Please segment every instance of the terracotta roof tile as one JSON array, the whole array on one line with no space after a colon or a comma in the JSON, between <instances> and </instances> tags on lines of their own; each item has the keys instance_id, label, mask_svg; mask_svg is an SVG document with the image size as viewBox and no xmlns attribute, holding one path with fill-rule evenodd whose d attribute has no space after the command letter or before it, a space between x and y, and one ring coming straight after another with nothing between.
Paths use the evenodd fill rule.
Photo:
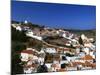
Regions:
<instances>
[{"instance_id":1,"label":"terracotta roof tile","mask_svg":"<svg viewBox=\"0 0 100 75\"><path fill-rule=\"evenodd\" d=\"M69 51L71 49L67 48L62 49L65 51Z\"/></svg>"},{"instance_id":2,"label":"terracotta roof tile","mask_svg":"<svg viewBox=\"0 0 100 75\"><path fill-rule=\"evenodd\" d=\"M33 54L34 52L31 50L23 50L21 53Z\"/></svg>"},{"instance_id":3,"label":"terracotta roof tile","mask_svg":"<svg viewBox=\"0 0 100 75\"><path fill-rule=\"evenodd\" d=\"M74 62L72 63L74 67L78 65L83 65L85 63L79 62Z\"/></svg>"},{"instance_id":4,"label":"terracotta roof tile","mask_svg":"<svg viewBox=\"0 0 100 75\"><path fill-rule=\"evenodd\" d=\"M87 55L84 57L80 59L85 60L92 60L93 59L92 56L88 55Z\"/></svg>"}]
</instances>

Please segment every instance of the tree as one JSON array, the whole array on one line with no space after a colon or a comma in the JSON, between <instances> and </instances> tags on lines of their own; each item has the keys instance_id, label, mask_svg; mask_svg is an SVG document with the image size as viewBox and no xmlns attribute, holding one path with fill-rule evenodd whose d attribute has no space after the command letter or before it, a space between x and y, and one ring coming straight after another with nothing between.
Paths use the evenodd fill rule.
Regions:
<instances>
[{"instance_id":1,"label":"tree","mask_svg":"<svg viewBox=\"0 0 100 75\"><path fill-rule=\"evenodd\" d=\"M37 73L41 73L48 72L48 69L46 65L44 63L43 65L39 65L39 67L37 69Z\"/></svg>"},{"instance_id":2,"label":"tree","mask_svg":"<svg viewBox=\"0 0 100 75\"><path fill-rule=\"evenodd\" d=\"M29 39L28 43L28 47L31 47L37 49L39 51L40 51L43 45L41 41L34 39Z\"/></svg>"},{"instance_id":3,"label":"tree","mask_svg":"<svg viewBox=\"0 0 100 75\"><path fill-rule=\"evenodd\" d=\"M12 75L19 74L23 74L23 66L18 63L21 63L20 56L20 55L16 53L13 57L12 60L11 69L11 73Z\"/></svg>"},{"instance_id":4,"label":"tree","mask_svg":"<svg viewBox=\"0 0 100 75\"><path fill-rule=\"evenodd\" d=\"M79 37L79 44L83 45L83 41L81 37Z\"/></svg>"}]
</instances>

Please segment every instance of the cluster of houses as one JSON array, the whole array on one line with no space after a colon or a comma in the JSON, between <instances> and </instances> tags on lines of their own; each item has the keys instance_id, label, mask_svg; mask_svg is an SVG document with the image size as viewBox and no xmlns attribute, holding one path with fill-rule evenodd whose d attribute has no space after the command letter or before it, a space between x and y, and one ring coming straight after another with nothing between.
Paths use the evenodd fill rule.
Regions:
<instances>
[{"instance_id":1,"label":"cluster of houses","mask_svg":"<svg viewBox=\"0 0 100 75\"><path fill-rule=\"evenodd\" d=\"M60 72L67 71L80 70L95 69L96 67L96 46L94 42L95 40L93 38L89 38L87 37L83 34L79 36L77 36L77 35L61 29L57 29L51 30L47 28L43 28L45 29L41 31L37 30L36 32L36 30L32 30L27 26L26 26L22 28L20 24L12 24L13 27L17 29L16 30L22 31L23 29L27 31L25 35L35 39L42 41L46 41L42 39L46 36L60 35L59 36L64 38L68 40L69 41L66 41L65 45L67 46L65 47L60 47L62 46L56 47L50 47L48 46L44 48L44 47L39 51L33 48L27 48L20 53L20 58L22 62L21 64L23 64L23 69L24 73L28 74L32 73L49 72ZM82 42L82 43L79 42L79 38L81 38ZM25 21L25 24L27 24L27 21ZM48 35L45 34L50 34ZM45 33L42 33L43 32Z\"/></svg>"}]
</instances>

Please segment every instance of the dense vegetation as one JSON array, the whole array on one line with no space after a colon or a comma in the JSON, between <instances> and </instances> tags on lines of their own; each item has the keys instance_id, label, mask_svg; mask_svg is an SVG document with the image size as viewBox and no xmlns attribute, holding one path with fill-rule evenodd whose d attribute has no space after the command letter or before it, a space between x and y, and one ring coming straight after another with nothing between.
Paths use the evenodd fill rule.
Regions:
<instances>
[{"instance_id":1,"label":"dense vegetation","mask_svg":"<svg viewBox=\"0 0 100 75\"><path fill-rule=\"evenodd\" d=\"M25 36L24 32L22 32L15 30L12 26L11 29L11 41L12 39L11 44L11 57L12 55L11 60L11 64L12 62L11 67L11 71L13 75L16 74L23 73L23 68L19 63L21 62L20 58L20 54L19 53L24 49L26 49L26 45L25 44L27 41L28 37Z\"/></svg>"},{"instance_id":2,"label":"dense vegetation","mask_svg":"<svg viewBox=\"0 0 100 75\"><path fill-rule=\"evenodd\" d=\"M23 66L20 64L18 63L21 63L20 57L20 53L21 51L26 49L26 47L33 47L38 50L40 50L42 46L42 42L39 41L28 37L25 35L25 31L19 31L12 27L11 28L11 61L12 65L11 63L11 69L12 75L17 74L23 74Z\"/></svg>"}]
</instances>

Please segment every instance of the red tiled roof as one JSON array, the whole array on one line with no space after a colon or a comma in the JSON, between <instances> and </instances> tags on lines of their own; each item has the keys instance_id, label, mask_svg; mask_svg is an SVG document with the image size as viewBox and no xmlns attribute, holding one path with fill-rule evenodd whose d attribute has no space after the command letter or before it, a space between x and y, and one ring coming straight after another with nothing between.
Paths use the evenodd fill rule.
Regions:
<instances>
[{"instance_id":1,"label":"red tiled roof","mask_svg":"<svg viewBox=\"0 0 100 75\"><path fill-rule=\"evenodd\" d=\"M56 50L63 50L63 48L59 48Z\"/></svg>"},{"instance_id":2,"label":"red tiled roof","mask_svg":"<svg viewBox=\"0 0 100 75\"><path fill-rule=\"evenodd\" d=\"M92 67L90 66L92 66L91 63L86 61L85 63L79 62L74 62L72 63L74 67L78 65L82 65L83 67L88 66Z\"/></svg>"},{"instance_id":3,"label":"red tiled roof","mask_svg":"<svg viewBox=\"0 0 100 75\"><path fill-rule=\"evenodd\" d=\"M79 62L72 62L73 66L74 67L78 65L83 65L85 63Z\"/></svg>"},{"instance_id":4,"label":"red tiled roof","mask_svg":"<svg viewBox=\"0 0 100 75\"><path fill-rule=\"evenodd\" d=\"M59 50L69 51L71 49L69 48L59 48L56 50L61 51Z\"/></svg>"},{"instance_id":5,"label":"red tiled roof","mask_svg":"<svg viewBox=\"0 0 100 75\"><path fill-rule=\"evenodd\" d=\"M23 50L21 53L33 54L34 52L31 50Z\"/></svg>"},{"instance_id":6,"label":"red tiled roof","mask_svg":"<svg viewBox=\"0 0 100 75\"><path fill-rule=\"evenodd\" d=\"M29 68L38 66L35 64L31 64L33 65L27 65L23 67L25 68Z\"/></svg>"},{"instance_id":7,"label":"red tiled roof","mask_svg":"<svg viewBox=\"0 0 100 75\"><path fill-rule=\"evenodd\" d=\"M67 48L62 49L65 51L69 51L71 49Z\"/></svg>"},{"instance_id":8,"label":"red tiled roof","mask_svg":"<svg viewBox=\"0 0 100 75\"><path fill-rule=\"evenodd\" d=\"M96 63L93 63L92 66L94 68L96 68Z\"/></svg>"},{"instance_id":9,"label":"red tiled roof","mask_svg":"<svg viewBox=\"0 0 100 75\"><path fill-rule=\"evenodd\" d=\"M87 66L91 65L91 63L87 61L86 60L85 65L89 65Z\"/></svg>"},{"instance_id":10,"label":"red tiled roof","mask_svg":"<svg viewBox=\"0 0 100 75\"><path fill-rule=\"evenodd\" d=\"M92 60L93 59L92 56L88 55L87 55L84 57L80 59L85 60Z\"/></svg>"}]
</instances>

